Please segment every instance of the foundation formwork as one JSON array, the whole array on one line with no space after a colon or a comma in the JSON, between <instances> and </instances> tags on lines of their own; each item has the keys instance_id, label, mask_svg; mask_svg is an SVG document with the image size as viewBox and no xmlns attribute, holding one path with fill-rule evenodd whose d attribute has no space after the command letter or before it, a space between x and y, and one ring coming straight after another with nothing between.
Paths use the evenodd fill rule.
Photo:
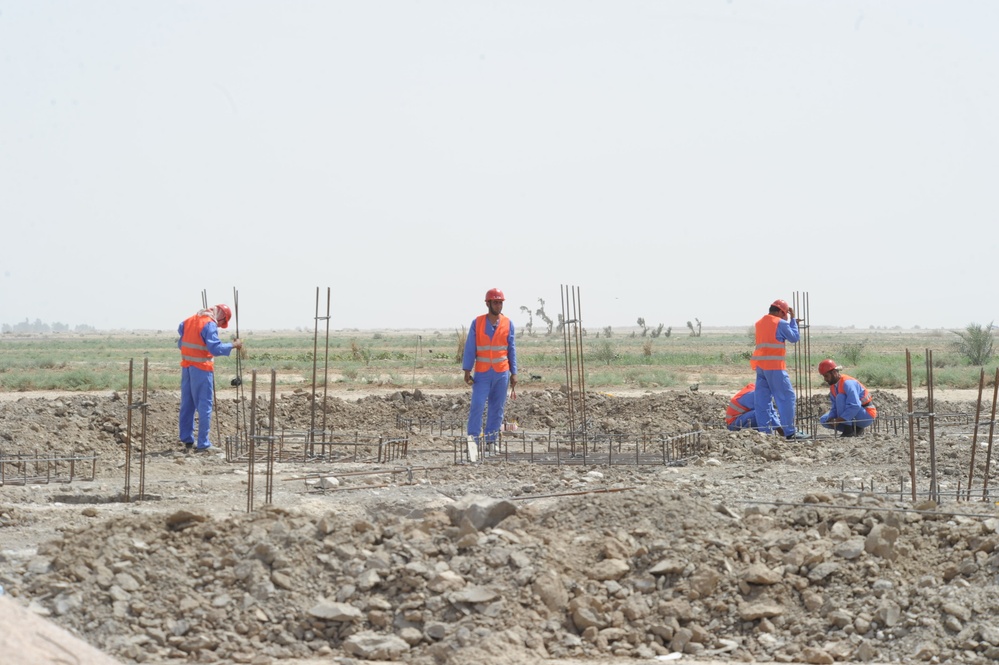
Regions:
<instances>
[{"instance_id":1,"label":"foundation formwork","mask_svg":"<svg viewBox=\"0 0 999 665\"><path fill-rule=\"evenodd\" d=\"M30 454L8 454L0 449L0 486L59 483L71 483L75 481L94 481L96 474L96 464L98 457L96 451L89 455L42 455L36 451Z\"/></svg>"},{"instance_id":2,"label":"foundation formwork","mask_svg":"<svg viewBox=\"0 0 999 665\"><path fill-rule=\"evenodd\" d=\"M275 462L312 463L331 462L388 463L408 456L409 437L390 437L352 432L294 430L282 429L273 434L253 434L255 445L251 446L248 436L232 436L226 438L226 448L232 457L227 461L236 462L247 461L252 453L257 460L265 459L273 443L273 453Z\"/></svg>"},{"instance_id":3,"label":"foundation formwork","mask_svg":"<svg viewBox=\"0 0 999 665\"><path fill-rule=\"evenodd\" d=\"M480 438L477 442L480 461L486 462L523 462L560 465L648 465L684 466L702 455L705 447L701 438L702 430L696 430L674 434L658 433L590 433L585 444L579 442L579 437L550 429L546 431L518 431L514 433L499 433L494 442L488 442ZM468 440L464 435L451 438L455 463L469 463L467 452Z\"/></svg>"}]
</instances>

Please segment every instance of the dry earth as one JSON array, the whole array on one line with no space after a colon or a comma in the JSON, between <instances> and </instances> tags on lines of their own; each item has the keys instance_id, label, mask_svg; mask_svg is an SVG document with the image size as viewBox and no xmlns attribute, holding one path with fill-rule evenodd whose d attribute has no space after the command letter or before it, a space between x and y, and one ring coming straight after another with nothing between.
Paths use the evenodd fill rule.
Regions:
<instances>
[{"instance_id":1,"label":"dry earth","mask_svg":"<svg viewBox=\"0 0 999 665\"><path fill-rule=\"evenodd\" d=\"M674 391L632 396L589 393L586 407L590 433L674 434L700 428L701 449L683 464L605 465L602 458L542 464L492 457L479 464L455 463L454 440L438 423L461 422L468 410L467 394L405 392L331 396L314 411L307 393L281 395L274 406L276 427L304 431L317 413L332 430L410 439L407 457L386 463L319 460L276 463L271 505L264 505L266 481L258 461L253 481L255 510L248 513L248 464L227 462L220 454L185 454L175 438L176 395L153 393L147 411L145 468L140 474L136 449L130 473L132 501L123 502L126 399L108 394L21 396L0 400L0 444L3 454L98 454L94 480L18 484L16 465L6 464L0 495L0 581L8 597L123 662L269 663L386 661L500 664L558 662L654 662L682 655L683 661L774 662L987 662L999 659L999 515L990 501L954 502L953 491L968 484L973 428L966 424L938 424L935 433L936 467L944 505L899 495L901 479L907 478L909 436L902 431L790 443L753 432L730 433L719 427L727 395ZM508 450L524 449L526 436L566 429L566 397L557 390L524 391L508 407L520 427ZM917 433L918 489L926 491L931 466L926 428ZM904 402L896 394L874 393L882 415L904 415ZM975 415L972 401L943 401L938 390L935 412ZM227 430L236 422L233 399L222 395L218 411ZM986 449L978 445L975 484L981 488ZM270 407L263 399L256 413L265 426ZM814 396L816 414L826 398Z\"/></svg>"}]
</instances>

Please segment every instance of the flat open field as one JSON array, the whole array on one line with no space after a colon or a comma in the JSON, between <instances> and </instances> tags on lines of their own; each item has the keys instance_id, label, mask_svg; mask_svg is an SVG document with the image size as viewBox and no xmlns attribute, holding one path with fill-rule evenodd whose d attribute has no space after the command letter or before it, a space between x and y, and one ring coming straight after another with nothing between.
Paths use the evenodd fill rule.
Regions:
<instances>
[{"instance_id":1,"label":"flat open field","mask_svg":"<svg viewBox=\"0 0 999 665\"><path fill-rule=\"evenodd\" d=\"M728 395L748 380L749 329L650 339L626 333L584 339L586 400L569 403L560 337L520 340L521 384L506 413L519 429L505 436L500 452L472 465L460 454L469 390L459 383L457 331L342 333L320 340L314 356L312 335L252 334L241 366L242 392L228 384L238 374L235 359L219 361L214 454L185 453L176 438L177 374L172 336L165 333L0 339L4 389L0 407L0 582L8 599L49 620L123 663L251 663L388 662L508 665L527 663L655 663L674 654L685 662L986 662L999 659L999 529L989 417L992 389L975 429L980 368L969 366L951 346L955 333L940 331L812 331L806 343L811 365L831 354L870 385L885 427L855 440L819 436L796 443L751 431L729 432L720 426ZM912 351L917 411L926 413L925 351L933 351L936 423L920 418L909 436L905 399L905 349ZM284 441L269 476L267 458L224 453L223 440L245 441L249 427L265 451L268 439ZM810 395L799 402L799 424L812 429L826 397L814 375ZM299 434L318 428L318 441L361 441L308 451ZM381 442L406 442L401 454L380 458ZM133 360L133 409L126 394L128 361ZM262 382L255 404L249 401L253 369ZM148 396L141 404L142 368L148 360ZM270 401L270 368L276 371L275 401ZM666 447L680 435L685 448Z\"/></svg>"},{"instance_id":2,"label":"flat open field","mask_svg":"<svg viewBox=\"0 0 999 665\"><path fill-rule=\"evenodd\" d=\"M458 353L465 329L418 331L364 331L246 332L247 357L238 363L234 357L217 360L217 379L223 386L238 375L247 382L256 370L260 382L269 382L273 370L279 385L290 388L317 385L344 390L462 388ZM554 387L566 383L566 349L571 349L573 382L582 378L587 388L618 391L688 387L694 383L707 390L736 390L754 377L747 363L753 344L749 329L704 329L698 337L676 330L669 337L642 335L641 330L595 331L567 338L560 334L517 337L521 386ZM144 371L150 388L168 389L180 383L175 333L143 331L131 333L54 334L0 337L0 391L125 389L130 361L135 384L141 382ZM788 351L801 383L821 381L814 368L822 358L833 357L869 387L906 388L905 351L910 349L915 383L925 381L927 349L933 353L935 386L953 388L977 388L981 369L970 365L954 347L960 336L948 330L817 329L804 332L802 342Z\"/></svg>"}]
</instances>

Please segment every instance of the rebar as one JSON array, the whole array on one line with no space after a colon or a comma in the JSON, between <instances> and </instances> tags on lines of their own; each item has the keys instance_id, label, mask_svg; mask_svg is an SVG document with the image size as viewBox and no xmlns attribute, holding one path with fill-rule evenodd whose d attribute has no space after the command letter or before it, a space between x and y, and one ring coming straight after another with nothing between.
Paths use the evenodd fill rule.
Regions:
<instances>
[{"instance_id":1,"label":"rebar","mask_svg":"<svg viewBox=\"0 0 999 665\"><path fill-rule=\"evenodd\" d=\"M247 419L242 378L242 359L246 354L245 347L238 350L236 354L236 376L231 383L236 391L235 405L236 439L238 440L246 436L248 431L246 419ZM234 286L233 292L235 335L239 340L239 302L237 290ZM230 438L227 437L225 448L226 460L230 462L234 460Z\"/></svg>"},{"instance_id":2,"label":"rebar","mask_svg":"<svg viewBox=\"0 0 999 665\"><path fill-rule=\"evenodd\" d=\"M817 424L813 418L812 389L812 383L809 312L809 297L807 292L794 292L792 296L792 307L799 324L800 339L793 347L796 406L804 402L804 412L803 417L799 419L796 414L796 425L798 420L807 423L808 432L813 438L816 434Z\"/></svg>"},{"instance_id":3,"label":"rebar","mask_svg":"<svg viewBox=\"0 0 999 665\"><path fill-rule=\"evenodd\" d=\"M139 462L139 483L138 500L144 498L147 418L148 404L148 375L149 371L148 358L144 358L142 386L142 399L138 401L133 401L134 387L134 359L129 359L127 398L127 408L125 446L125 466L123 498L125 502L131 501L131 479L133 436L133 420L132 413L135 409L140 411Z\"/></svg>"},{"instance_id":4,"label":"rebar","mask_svg":"<svg viewBox=\"0 0 999 665\"><path fill-rule=\"evenodd\" d=\"M325 345L324 362L322 412L323 416L322 430L326 429L328 382L329 350L329 339L331 288L327 286L326 311L325 316L320 316L320 288L316 287L316 293L313 362L312 381L310 433L310 455L312 451L311 445L314 441L314 433L316 429L317 387L319 321L325 321L325 334L326 338Z\"/></svg>"},{"instance_id":5,"label":"rebar","mask_svg":"<svg viewBox=\"0 0 999 665\"><path fill-rule=\"evenodd\" d=\"M983 490L982 500L987 501L987 487L989 479L989 473L993 444L993 437L995 429L996 416L997 412L997 398L999 398L999 368L997 366L994 381L993 398L986 458L984 471Z\"/></svg>"},{"instance_id":6,"label":"rebar","mask_svg":"<svg viewBox=\"0 0 999 665\"><path fill-rule=\"evenodd\" d=\"M915 444L914 421L913 423L914 410L911 356L910 350L907 347L906 352L907 403L909 431L909 454L910 480L912 496L912 501L915 502L917 494L916 485Z\"/></svg>"},{"instance_id":7,"label":"rebar","mask_svg":"<svg viewBox=\"0 0 999 665\"><path fill-rule=\"evenodd\" d=\"M562 465L652 465L685 466L706 451L701 439L702 430L676 433L664 433L588 432L588 447L593 454L588 456L576 446L576 437L570 432L560 432L550 429L546 431L519 430L499 437L495 449L483 448L479 458L484 462L499 461ZM451 438L455 463L465 463L466 437L459 436Z\"/></svg>"},{"instance_id":8,"label":"rebar","mask_svg":"<svg viewBox=\"0 0 999 665\"><path fill-rule=\"evenodd\" d=\"M939 490L937 478L936 449L935 451L935 421L934 406L933 383L933 372L932 349L926 349L926 355L925 360L927 371L927 405L929 424L929 431L930 477L930 497L939 504Z\"/></svg>"},{"instance_id":9,"label":"rebar","mask_svg":"<svg viewBox=\"0 0 999 665\"><path fill-rule=\"evenodd\" d=\"M581 323L581 297L578 286L561 285L561 298L562 310L559 323L563 339L564 363L567 391L567 413L569 428L571 454L576 455L575 426L577 404L582 427L578 430L581 436L581 447L584 460L587 452L586 403Z\"/></svg>"},{"instance_id":10,"label":"rebar","mask_svg":"<svg viewBox=\"0 0 999 665\"><path fill-rule=\"evenodd\" d=\"M270 424L267 449L265 479L265 503L271 506L273 499L273 485L275 432L276 412L276 371L272 367L270 375L271 383L269 417Z\"/></svg>"},{"instance_id":11,"label":"rebar","mask_svg":"<svg viewBox=\"0 0 999 665\"><path fill-rule=\"evenodd\" d=\"M985 381L985 371L983 366L980 372L980 378L978 394L976 405L975 420L975 424L973 430L971 445L969 471L967 490L967 498L970 502L972 486L974 475L975 459L980 418L981 413L982 399Z\"/></svg>"},{"instance_id":12,"label":"rebar","mask_svg":"<svg viewBox=\"0 0 999 665\"><path fill-rule=\"evenodd\" d=\"M98 456L95 450L90 456L73 455L69 456L42 456L36 451L31 455L20 453L9 455L0 450L0 486L9 485L20 485L48 483L72 483L77 477L77 462L90 462L91 471L89 479L81 476L79 480L92 481L96 478L96 463ZM15 471L11 471L8 467L12 467Z\"/></svg>"},{"instance_id":13,"label":"rebar","mask_svg":"<svg viewBox=\"0 0 999 665\"><path fill-rule=\"evenodd\" d=\"M247 513L252 512L254 503L255 446L257 421L256 414L256 406L257 402L256 397L257 371L254 369L251 374L251 396L250 407L251 411L250 424L251 427L247 443L249 452L248 459L247 494Z\"/></svg>"}]
</instances>

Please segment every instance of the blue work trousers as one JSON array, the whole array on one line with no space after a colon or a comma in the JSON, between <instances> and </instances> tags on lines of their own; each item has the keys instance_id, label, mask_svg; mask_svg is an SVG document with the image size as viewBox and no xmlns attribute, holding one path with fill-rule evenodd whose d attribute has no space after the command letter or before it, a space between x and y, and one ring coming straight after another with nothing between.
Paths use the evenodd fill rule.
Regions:
<instances>
[{"instance_id":1,"label":"blue work trousers","mask_svg":"<svg viewBox=\"0 0 999 665\"><path fill-rule=\"evenodd\" d=\"M478 439L482 433L482 426L483 414L488 403L485 438L486 442L495 442L502 425L509 382L509 371L499 372L491 369L484 372L475 372L473 376L473 382L470 409L467 428L468 434L474 436Z\"/></svg>"},{"instance_id":2,"label":"blue work trousers","mask_svg":"<svg viewBox=\"0 0 999 665\"><path fill-rule=\"evenodd\" d=\"M838 432L843 433L849 432L851 433L858 432L873 424L874 420L864 409L853 421L847 421L831 424L827 422L831 418L831 413L827 412L820 417L820 424L825 428L834 429Z\"/></svg>"},{"instance_id":3,"label":"blue work trousers","mask_svg":"<svg viewBox=\"0 0 999 665\"><path fill-rule=\"evenodd\" d=\"M782 429L785 436L791 437L796 432L795 423L796 395L788 374L786 370L766 370L757 368L757 373L755 393L755 412L758 431L769 433L778 427ZM772 399L776 405L777 417L775 418L772 410L766 413Z\"/></svg>"},{"instance_id":4,"label":"blue work trousers","mask_svg":"<svg viewBox=\"0 0 999 665\"><path fill-rule=\"evenodd\" d=\"M756 424L755 411L749 411L738 416L727 428L731 431L735 431L748 428L756 428Z\"/></svg>"},{"instance_id":5,"label":"blue work trousers","mask_svg":"<svg viewBox=\"0 0 999 665\"><path fill-rule=\"evenodd\" d=\"M182 367L181 390L181 401L179 415L179 440L188 444L195 442L194 435L195 415L197 412L198 420L197 448L205 448L210 446L209 436L214 394L214 377L212 372L193 367Z\"/></svg>"}]
</instances>

